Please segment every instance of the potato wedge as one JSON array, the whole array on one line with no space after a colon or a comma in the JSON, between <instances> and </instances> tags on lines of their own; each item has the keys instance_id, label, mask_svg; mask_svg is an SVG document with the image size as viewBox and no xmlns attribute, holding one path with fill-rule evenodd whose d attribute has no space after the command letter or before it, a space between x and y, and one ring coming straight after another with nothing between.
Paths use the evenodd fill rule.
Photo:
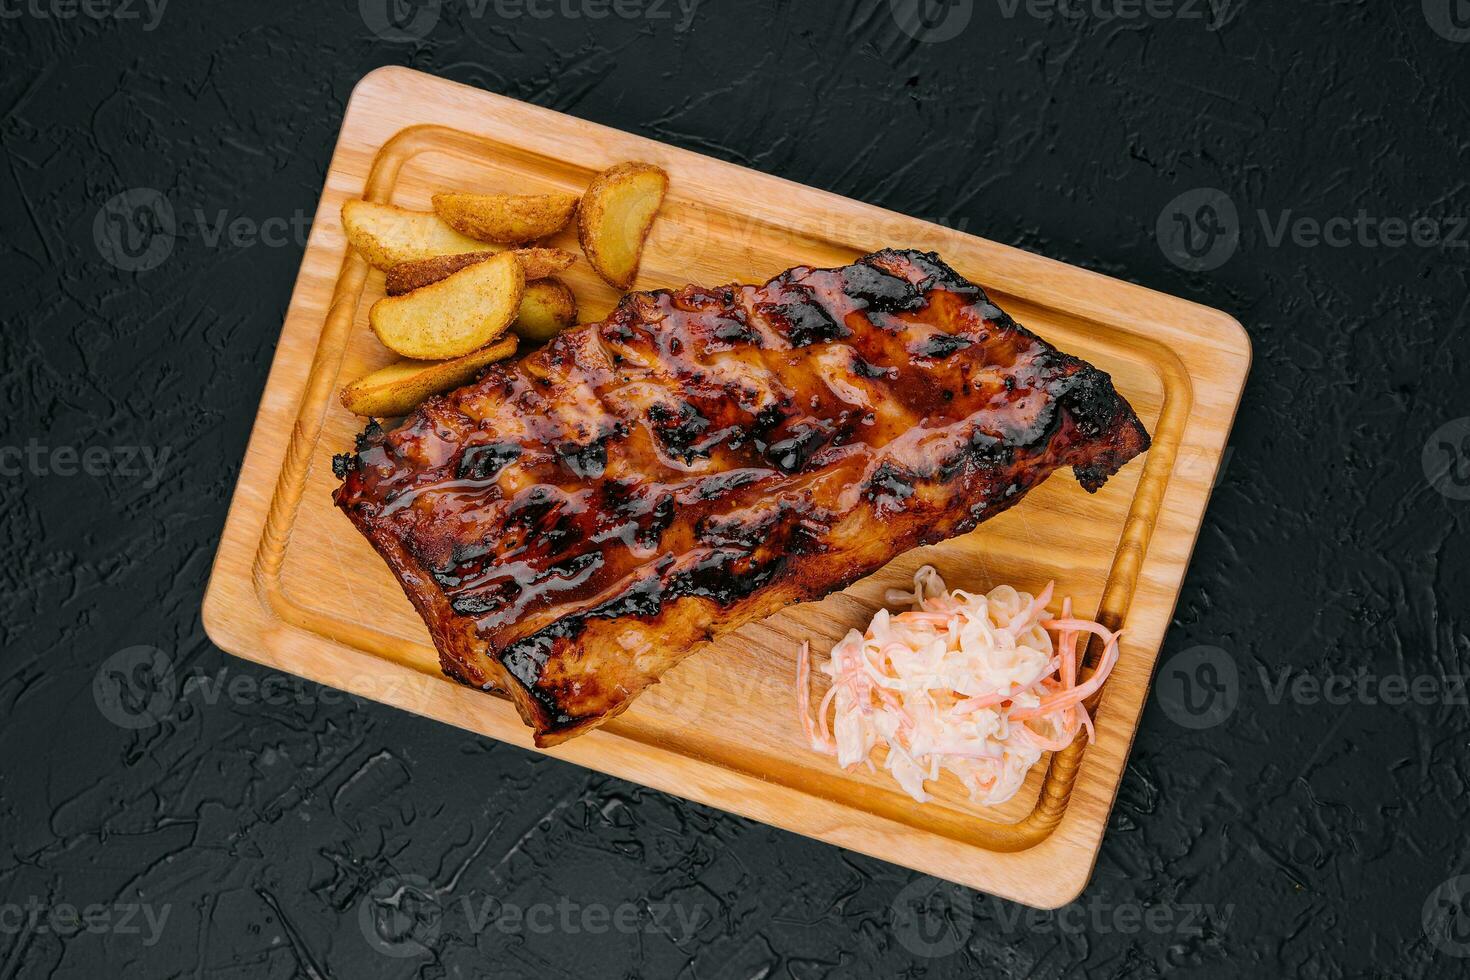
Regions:
<instances>
[{"instance_id":1,"label":"potato wedge","mask_svg":"<svg viewBox=\"0 0 1470 980\"><path fill-rule=\"evenodd\" d=\"M400 295L441 280L467 266L486 260L500 251L494 250L440 256L397 264L387 272L386 291L389 296ZM527 282L542 279L564 270L575 262L575 254L562 249L545 247L515 249L516 256L521 260Z\"/></svg>"},{"instance_id":2,"label":"potato wedge","mask_svg":"<svg viewBox=\"0 0 1470 980\"><path fill-rule=\"evenodd\" d=\"M570 267L576 260L575 254L563 249L547 247L516 248L515 253L522 263L528 281L544 279L552 276Z\"/></svg>"},{"instance_id":3,"label":"potato wedge","mask_svg":"<svg viewBox=\"0 0 1470 980\"><path fill-rule=\"evenodd\" d=\"M344 387L340 394L342 404L354 414L372 417L393 417L408 414L429 397L468 384L489 364L509 357L515 353L518 342L516 335L507 335L487 346L460 357L445 361L405 360L386 366Z\"/></svg>"},{"instance_id":4,"label":"potato wedge","mask_svg":"<svg viewBox=\"0 0 1470 980\"><path fill-rule=\"evenodd\" d=\"M504 252L458 271L438 282L401 296L383 297L369 311L369 323L382 344L403 356L418 359L439 359L463 356L491 342L505 332L518 314L525 283L522 265L513 252Z\"/></svg>"},{"instance_id":5,"label":"potato wedge","mask_svg":"<svg viewBox=\"0 0 1470 980\"><path fill-rule=\"evenodd\" d=\"M518 316L510 329L529 342L538 343L547 341L577 321L577 304L573 291L559 280L554 278L546 278L528 284L524 292Z\"/></svg>"},{"instance_id":6,"label":"potato wedge","mask_svg":"<svg viewBox=\"0 0 1470 980\"><path fill-rule=\"evenodd\" d=\"M558 231L568 223L578 200L576 195L562 194L526 195L439 193L432 197L435 213L452 228L462 234L478 240L503 244L520 244L548 236Z\"/></svg>"},{"instance_id":7,"label":"potato wedge","mask_svg":"<svg viewBox=\"0 0 1470 980\"><path fill-rule=\"evenodd\" d=\"M668 175L660 168L647 163L629 162L617 165L597 175L587 189L578 210L578 237L583 251L594 270L611 285L623 290L630 288L636 276L642 252L654 218L667 191Z\"/></svg>"},{"instance_id":8,"label":"potato wedge","mask_svg":"<svg viewBox=\"0 0 1470 980\"><path fill-rule=\"evenodd\" d=\"M431 212L422 212L361 200L350 200L343 204L342 215L344 230L350 242L376 268L387 270L399 263L442 255L479 251L485 248L484 244L461 234L447 225Z\"/></svg>"}]
</instances>

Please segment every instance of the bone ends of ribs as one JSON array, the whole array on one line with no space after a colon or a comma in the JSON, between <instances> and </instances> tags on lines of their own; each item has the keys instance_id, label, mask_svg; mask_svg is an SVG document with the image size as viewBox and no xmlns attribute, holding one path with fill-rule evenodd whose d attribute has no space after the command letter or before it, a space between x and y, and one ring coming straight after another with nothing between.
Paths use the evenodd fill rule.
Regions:
<instances>
[{"instance_id":1,"label":"bone ends of ribs","mask_svg":"<svg viewBox=\"0 0 1470 980\"><path fill-rule=\"evenodd\" d=\"M352 453L338 458L337 504L381 554L430 628L446 674L467 684L508 692L541 745L551 745L604 723L692 650L752 620L845 587L909 549L960 534L1013 505L1054 470L1068 466L1089 492L1149 446L1147 433L1105 373L1031 335L934 254L884 249L836 270L796 267L763 284L631 293L605 321L575 327L520 360L493 365L477 383L430 400L392 431L369 427Z\"/></svg>"}]
</instances>

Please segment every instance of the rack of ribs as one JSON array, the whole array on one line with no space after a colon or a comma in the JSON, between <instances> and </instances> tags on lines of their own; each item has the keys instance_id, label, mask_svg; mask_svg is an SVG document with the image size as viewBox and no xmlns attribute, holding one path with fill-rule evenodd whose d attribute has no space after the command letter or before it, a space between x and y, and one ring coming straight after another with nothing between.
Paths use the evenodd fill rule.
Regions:
<instances>
[{"instance_id":1,"label":"rack of ribs","mask_svg":"<svg viewBox=\"0 0 1470 980\"><path fill-rule=\"evenodd\" d=\"M820 598L866 576L907 550L962 534L1016 503L1054 470L1068 465L1089 492L1150 445L1148 435L1107 374L1035 337L931 252L883 250L837 269L793 268L763 284L629 293L606 320L572 328L518 361L493 365L478 382L430 400L391 432L369 424L353 453L337 457L337 504L384 558L429 628L446 674L464 684L507 692L543 747L605 723L700 645L792 603Z\"/></svg>"}]
</instances>

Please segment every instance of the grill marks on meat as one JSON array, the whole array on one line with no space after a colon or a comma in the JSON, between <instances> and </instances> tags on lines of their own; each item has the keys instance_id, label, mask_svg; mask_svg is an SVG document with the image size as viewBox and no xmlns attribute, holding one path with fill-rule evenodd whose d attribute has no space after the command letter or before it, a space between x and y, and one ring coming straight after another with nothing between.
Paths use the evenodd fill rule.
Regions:
<instances>
[{"instance_id":1,"label":"grill marks on meat","mask_svg":"<svg viewBox=\"0 0 1470 980\"><path fill-rule=\"evenodd\" d=\"M1013 504L1055 469L1068 465L1090 492L1148 445L1148 436L1107 375L1035 338L933 254L885 249L839 270L792 269L765 284L631 293L606 321L569 330L521 361L493 366L479 382L428 402L391 433L369 427L348 465L335 501L383 555L431 629L446 673L470 685L507 689L541 745L553 744L609 719L699 643L782 607L838 590L913 547L958 535Z\"/></svg>"}]
</instances>

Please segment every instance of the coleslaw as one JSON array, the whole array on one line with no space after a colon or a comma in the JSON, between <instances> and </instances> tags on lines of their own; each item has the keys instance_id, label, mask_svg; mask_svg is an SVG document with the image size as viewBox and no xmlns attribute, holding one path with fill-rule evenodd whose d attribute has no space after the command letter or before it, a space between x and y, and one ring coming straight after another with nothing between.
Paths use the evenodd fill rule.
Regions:
<instances>
[{"instance_id":1,"label":"coleslaw","mask_svg":"<svg viewBox=\"0 0 1470 980\"><path fill-rule=\"evenodd\" d=\"M927 802L924 782L938 780L945 769L957 776L977 804L997 805L1013 797L1044 752L1065 749L1083 728L1094 738L1093 722L1082 702L1101 686L1117 661L1121 631L1111 632L1099 623L1074 616L1070 599L1063 600L1059 617L1048 615L1054 582L1034 596L1003 584L982 595L947 589L937 570L926 564L915 573L913 591L889 590L887 602L912 607L896 614L880 609L864 634L852 629L831 651L829 662L817 668L832 680L814 715L811 709L811 662L809 644L803 643L796 663L797 705L812 749L836 756L839 765L850 768L865 762L876 771L869 756L880 743L888 749L883 766L916 801ZM1079 683L1078 670L1086 645L1078 639L1097 634L1104 642L1103 658L1091 676Z\"/></svg>"}]
</instances>

